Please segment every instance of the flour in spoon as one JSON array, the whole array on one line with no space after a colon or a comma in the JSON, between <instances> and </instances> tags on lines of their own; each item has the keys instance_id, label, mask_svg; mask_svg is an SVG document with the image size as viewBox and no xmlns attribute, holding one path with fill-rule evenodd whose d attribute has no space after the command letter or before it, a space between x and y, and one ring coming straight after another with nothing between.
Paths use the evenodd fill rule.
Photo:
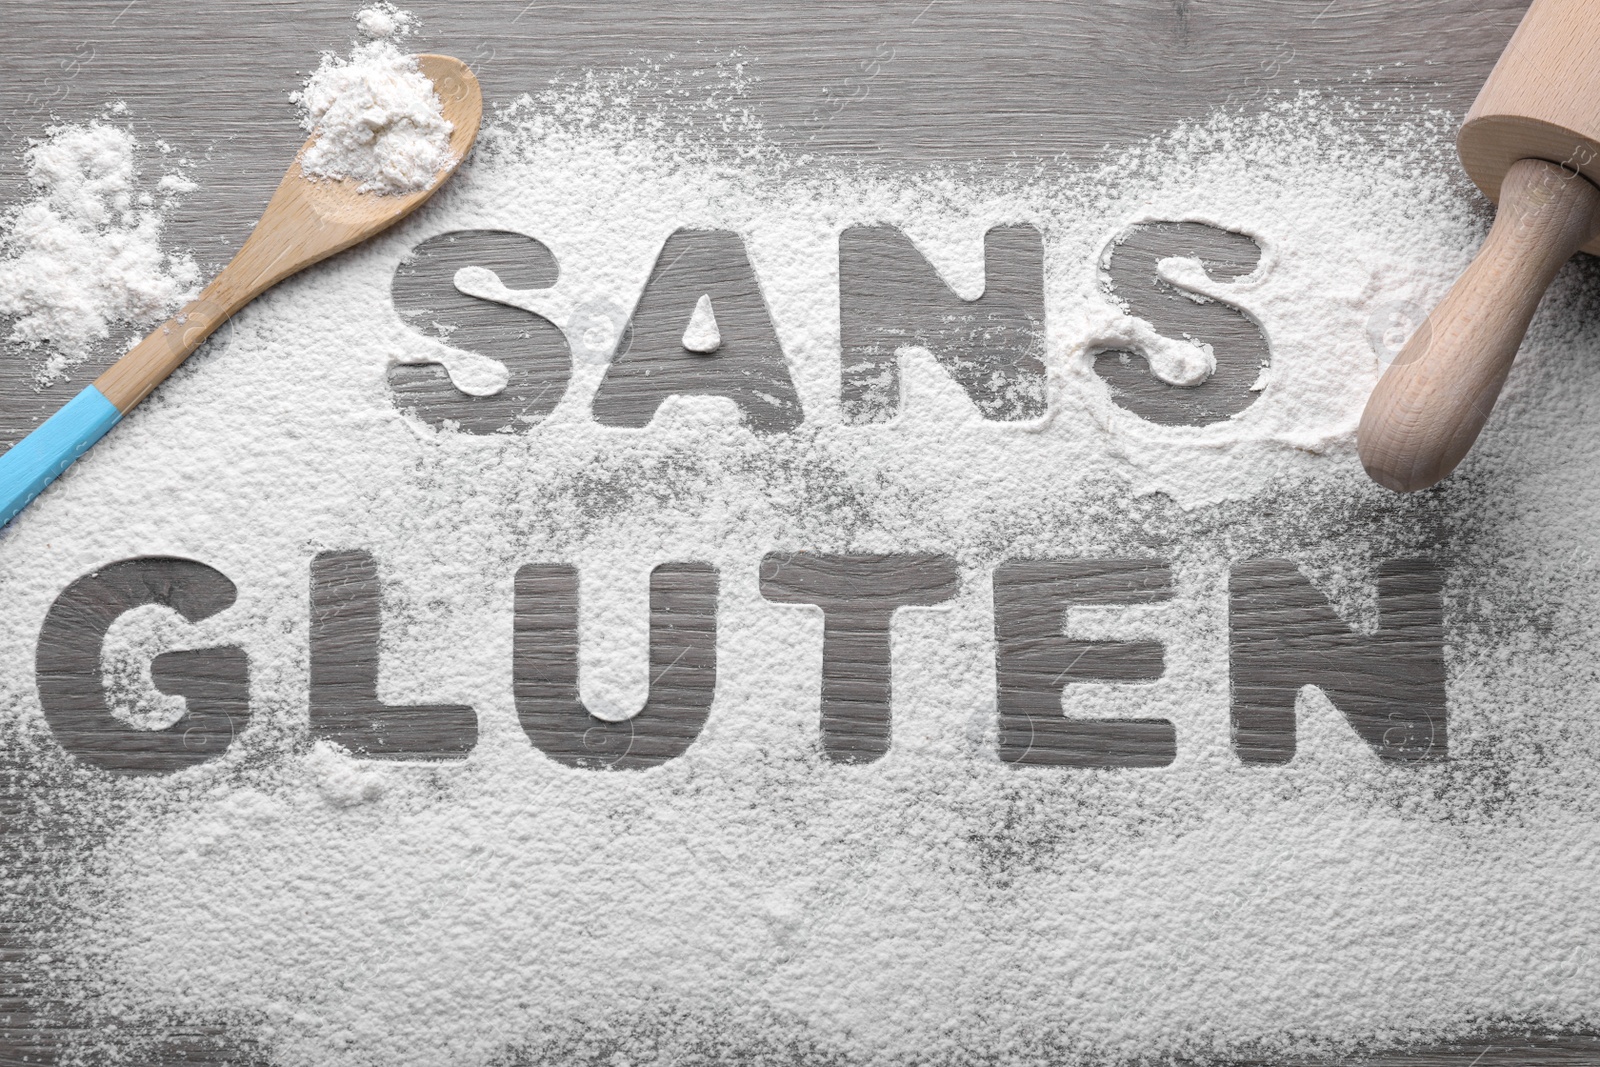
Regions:
<instances>
[{"instance_id":1,"label":"flour in spoon","mask_svg":"<svg viewBox=\"0 0 1600 1067\"><path fill-rule=\"evenodd\" d=\"M301 158L301 170L311 178L353 180L364 193L405 194L428 188L451 159L449 140L452 126L443 114L442 103L433 85L420 70L415 56L403 52L391 39L408 35L416 20L408 13L383 3L363 10L356 18L364 34L377 38L355 46L347 58L325 53L319 68L292 98L303 110L303 125L317 137Z\"/></svg>"}]
</instances>

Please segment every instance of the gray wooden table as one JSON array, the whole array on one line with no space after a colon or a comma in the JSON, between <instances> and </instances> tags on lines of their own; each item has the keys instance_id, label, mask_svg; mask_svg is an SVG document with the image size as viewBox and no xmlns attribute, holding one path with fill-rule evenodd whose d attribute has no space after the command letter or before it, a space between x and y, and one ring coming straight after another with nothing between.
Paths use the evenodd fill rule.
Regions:
<instances>
[{"instance_id":1,"label":"gray wooden table","mask_svg":"<svg viewBox=\"0 0 1600 1067\"><path fill-rule=\"evenodd\" d=\"M423 18L422 49L461 56L477 69L491 107L589 68L617 68L651 60L691 74L738 54L754 79L750 101L778 143L909 168L956 162L983 165L1058 158L1087 159L1227 104L1249 109L1295 88L1319 87L1366 101L1401 101L1387 113L1402 120L1410 107L1464 112L1522 12L1524 0L1246 0L908 0L745 3L741 0L438 3L422 0L406 5ZM0 183L0 204L14 203L24 191L21 149L53 121L86 122L114 99L127 102L127 121L148 141L167 140L189 158L199 187L173 219L168 239L194 253L208 273L226 261L256 219L303 134L285 97L325 49L342 49L351 37L353 4L328 0L234 0L203 6L169 0L84 0L40 4L3 0ZM0 1005L0 1064L50 1062L55 1044L25 971L26 915L7 923ZM1600 1039L1570 1035L1487 1034L1463 1045L1369 1058L1362 1063L1600 1063ZM78 368L74 382L38 390L26 359L0 359L0 447L15 441L105 365L104 357ZM173 1035L161 1062L232 1062L252 1057L221 1034ZM8 773L7 812L17 808L17 775Z\"/></svg>"}]
</instances>

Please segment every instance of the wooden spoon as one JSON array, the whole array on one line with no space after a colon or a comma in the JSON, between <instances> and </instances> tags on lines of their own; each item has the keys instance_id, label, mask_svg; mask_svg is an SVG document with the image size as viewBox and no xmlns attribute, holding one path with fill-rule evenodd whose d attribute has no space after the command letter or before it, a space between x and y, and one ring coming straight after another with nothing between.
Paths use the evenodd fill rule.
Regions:
<instances>
[{"instance_id":1,"label":"wooden spoon","mask_svg":"<svg viewBox=\"0 0 1600 1067\"><path fill-rule=\"evenodd\" d=\"M418 56L421 72L433 83L452 131L449 142L451 158L425 190L403 195L360 192L356 181L307 178L301 171L300 159L316 138L315 133L302 147L243 247L191 303L148 335L66 405L0 457L0 526L11 519L193 353L215 330L261 293L301 270L384 231L425 203L453 174L474 143L482 118L482 97L477 79L463 62L445 55Z\"/></svg>"}]
</instances>

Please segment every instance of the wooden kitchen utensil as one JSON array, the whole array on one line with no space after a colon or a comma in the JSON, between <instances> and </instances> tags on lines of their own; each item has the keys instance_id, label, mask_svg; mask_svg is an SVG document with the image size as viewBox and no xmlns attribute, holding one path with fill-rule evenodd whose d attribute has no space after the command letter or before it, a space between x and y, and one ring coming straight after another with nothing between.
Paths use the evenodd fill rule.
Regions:
<instances>
[{"instance_id":1,"label":"wooden kitchen utensil","mask_svg":"<svg viewBox=\"0 0 1600 1067\"><path fill-rule=\"evenodd\" d=\"M482 118L482 97L477 79L464 63L447 55L419 55L420 71L433 83L452 128L449 144L451 159L426 190L401 195L359 192L357 181L312 180L302 173L299 160L316 135L300 150L244 246L193 302L148 335L54 415L0 457L0 525L5 524L191 355L215 330L261 293L301 270L385 230L424 204L455 171L474 143Z\"/></svg>"},{"instance_id":2,"label":"wooden kitchen utensil","mask_svg":"<svg viewBox=\"0 0 1600 1067\"><path fill-rule=\"evenodd\" d=\"M1370 397L1357 432L1360 457L1372 479L1396 491L1409 492L1433 485L1451 472L1471 448L1497 398L1534 311L1555 274L1576 251L1600 252L1600 0L1534 0L1469 112L1458 138L1458 152L1467 174L1498 207L1497 219L1476 259L1402 349Z\"/></svg>"}]
</instances>

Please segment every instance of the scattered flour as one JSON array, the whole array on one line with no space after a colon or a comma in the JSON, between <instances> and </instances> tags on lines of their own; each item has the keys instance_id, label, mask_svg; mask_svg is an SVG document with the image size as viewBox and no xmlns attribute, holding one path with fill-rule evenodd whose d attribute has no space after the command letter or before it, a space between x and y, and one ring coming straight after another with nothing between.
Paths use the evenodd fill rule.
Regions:
<instances>
[{"instance_id":1,"label":"scattered flour","mask_svg":"<svg viewBox=\"0 0 1600 1067\"><path fill-rule=\"evenodd\" d=\"M151 187L140 180L137 141L124 129L98 122L54 127L25 153L34 198L0 217L0 316L13 317L7 341L45 352L37 378L42 385L59 378L109 338L117 325L149 326L195 296L200 272L190 255L167 253L162 246L163 226L176 196L196 187L179 173L164 173Z\"/></svg>"},{"instance_id":2,"label":"scattered flour","mask_svg":"<svg viewBox=\"0 0 1600 1067\"><path fill-rule=\"evenodd\" d=\"M355 45L348 59L325 53L320 66L292 98L304 110L303 125L318 135L301 159L302 172L314 178L358 181L362 191L401 195L430 187L439 171L450 162L450 123L444 118L441 102L431 82L420 72L415 56L404 53L391 41L408 35L417 22L412 15L387 3L364 8L356 17L361 31L375 40Z\"/></svg>"},{"instance_id":3,"label":"scattered flour","mask_svg":"<svg viewBox=\"0 0 1600 1067\"><path fill-rule=\"evenodd\" d=\"M1393 306L1432 303L1471 255L1484 221L1451 161L1449 119L1380 125L1316 96L1183 127L1096 166L901 172L797 159L753 136L729 149L725 100L700 115L628 110L617 87L594 81L524 101L485 132L478 160L413 221L285 286L241 315L225 344L180 375L9 529L0 558L0 663L31 663L42 617L63 586L103 562L156 552L205 560L238 584L238 604L194 628L156 617L130 621L107 654L125 666L168 646L237 643L250 655L253 721L226 758L166 778L113 779L70 763L48 737L28 670L0 672L9 746L26 787L15 840L38 843L41 871L5 903L37 927L61 1009L86 1029L68 1062L142 1061L135 1034L217 1028L279 1065L1111 1063L1328 1054L1471 1034L1497 1025L1587 1028L1600 1024L1597 807L1600 615L1600 502L1587 461L1600 446L1600 360L1591 264L1559 278L1483 442L1443 491L1398 499L1366 481L1352 438ZM1229 748L1226 565L1253 554L1294 558L1348 618L1370 621L1376 560L1420 551L1450 559L1446 622L1452 761L1418 768L1380 764L1320 694L1302 694L1300 755L1282 767L1243 767ZM974 289L987 227L1025 220L1044 231L1051 415L1028 425L989 424L926 356L902 355L908 403L892 424L844 426L838 408L837 233L859 221L902 226L953 286ZM1150 553L1172 560L1179 591L1167 603L1072 614L1072 634L1165 641L1166 674L1149 684L1074 686L1072 714L1169 717L1178 725L1178 761L1150 771L1016 769L995 757L991 573L1001 558ZM510 684L512 573L525 562L572 562L582 570L582 689L592 708L636 709L647 684L643 634L649 568L691 558L720 568L718 691L706 730L685 755L649 772L568 770L535 752L517 725ZM798 432L761 439L716 400L671 401L644 431L601 427L586 407L662 241L676 227L727 227L743 233L808 416ZM573 347L573 380L553 416L514 435L434 431L397 410L385 376L396 362L433 360L471 371L473 356L407 329L386 296L396 266L427 237L491 226L544 240L562 265L552 289L516 291L488 270L462 271L458 287L550 316ZM1179 261L1161 267L1176 284L1246 309L1273 349L1258 399L1236 417L1204 426L1156 426L1115 405L1093 354L1138 338L1100 282L1104 250L1129 227L1148 220L1204 220L1254 235L1266 253L1253 276L1221 285ZM822 625L814 612L763 600L754 575L764 553L799 550L948 553L962 568L956 600L896 617L894 749L869 766L829 765L816 748ZM380 699L473 705L481 732L470 758L439 766L366 761L306 737L307 565L330 547L372 551L385 578Z\"/></svg>"},{"instance_id":4,"label":"scattered flour","mask_svg":"<svg viewBox=\"0 0 1600 1067\"><path fill-rule=\"evenodd\" d=\"M369 6L359 11L355 17L358 27L363 34L374 39L394 39L408 37L417 28L418 20L412 13L398 8L390 3L384 2Z\"/></svg>"}]
</instances>

